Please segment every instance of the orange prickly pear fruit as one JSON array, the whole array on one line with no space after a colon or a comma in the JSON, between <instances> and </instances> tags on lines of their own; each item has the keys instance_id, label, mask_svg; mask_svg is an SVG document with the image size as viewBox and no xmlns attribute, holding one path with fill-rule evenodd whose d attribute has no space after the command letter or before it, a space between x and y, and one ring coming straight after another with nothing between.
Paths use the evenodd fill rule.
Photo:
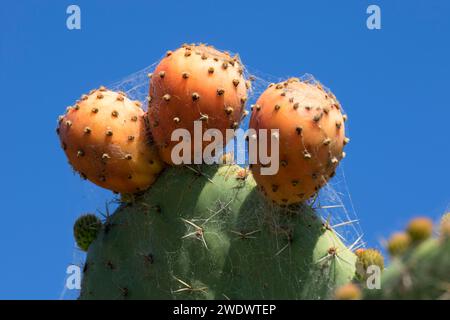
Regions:
<instances>
[{"instance_id":1,"label":"orange prickly pear fruit","mask_svg":"<svg viewBox=\"0 0 450 320\"><path fill-rule=\"evenodd\" d=\"M348 283L337 288L334 293L334 298L337 300L359 300L362 298L362 294L361 290L356 284L352 283Z\"/></svg>"},{"instance_id":2,"label":"orange prickly pear fruit","mask_svg":"<svg viewBox=\"0 0 450 320\"><path fill-rule=\"evenodd\" d=\"M339 103L333 94L324 90L320 84L304 82L296 78L291 78L286 81L269 85L252 108L252 113L250 121L250 128L255 129L258 138L258 129L279 129L279 171L273 175L260 175L261 162L252 166L252 171L255 179L269 198L275 202L282 205L302 202L312 197L334 174L339 162L345 155L342 148L350 141L345 136L345 128L344 123L347 118L342 112Z\"/></svg>"},{"instance_id":3,"label":"orange prickly pear fruit","mask_svg":"<svg viewBox=\"0 0 450 320\"><path fill-rule=\"evenodd\" d=\"M432 234L433 228L433 224L432 220L426 217L417 217L419 218L415 218L410 221L407 227L407 232L413 242L419 242L428 239Z\"/></svg>"},{"instance_id":4,"label":"orange prickly pear fruit","mask_svg":"<svg viewBox=\"0 0 450 320\"><path fill-rule=\"evenodd\" d=\"M226 135L226 129L237 129L242 118L246 114L244 109L247 98L247 91L250 83L243 78L243 66L238 56L233 57L210 46L201 45L185 45L174 51L169 51L150 76L149 107L148 113L150 128L161 157L166 163L172 164L171 151L178 141L171 141L171 135L174 130L180 128L187 129L194 137L194 121L202 121L202 133L208 129L219 129L225 139L224 144L228 141ZM191 145L191 158L194 162L194 147ZM203 149L209 142L203 142Z\"/></svg>"},{"instance_id":5,"label":"orange prickly pear fruit","mask_svg":"<svg viewBox=\"0 0 450 320\"><path fill-rule=\"evenodd\" d=\"M57 130L62 146L71 165L81 176L102 187L121 193L134 193L145 190L154 182L157 175L162 169L162 163L149 141L149 136L145 124L144 112L141 108L139 102L128 99L125 94L108 90L101 86L99 89L91 91L89 95L84 95L74 106L68 107L66 114L59 118Z\"/></svg>"}]
</instances>

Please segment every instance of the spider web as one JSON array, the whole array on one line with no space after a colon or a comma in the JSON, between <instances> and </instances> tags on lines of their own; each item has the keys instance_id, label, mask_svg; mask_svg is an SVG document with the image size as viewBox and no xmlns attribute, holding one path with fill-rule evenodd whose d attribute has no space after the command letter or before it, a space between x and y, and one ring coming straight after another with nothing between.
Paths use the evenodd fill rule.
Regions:
<instances>
[{"instance_id":1,"label":"spider web","mask_svg":"<svg viewBox=\"0 0 450 320\"><path fill-rule=\"evenodd\" d=\"M345 161L341 161L335 175L319 192L317 197L308 202L313 207L325 223L331 227L346 246L353 250L360 247L366 247L363 238L363 234L347 183L344 169ZM148 74L153 72L160 60L123 78L107 86L110 90L125 92L131 99L141 101L145 112L147 108L147 101L149 81ZM276 77L247 66L243 71L246 78L253 77L252 87L249 93L246 108L249 114L241 123L240 127L245 131L249 127L250 107L264 91L270 83L282 82L290 77ZM119 202L118 196L111 197L110 193L90 183L86 183L83 187L83 197L88 199L93 208L97 208L97 212L106 220L110 212L114 212ZM232 152L235 158L240 155L248 161L247 147L236 142L239 136L234 138L234 144L229 143L225 148L225 152ZM79 266L82 270L87 255L74 245L73 257L70 264ZM79 295L79 290L68 290L64 280L64 287L60 294L60 299L76 299ZM319 83L311 74L305 74L299 78L310 83ZM346 123L346 136L350 136L349 132L348 123ZM239 163L237 164L245 167L248 163ZM323 89L328 89L322 84Z\"/></svg>"}]
</instances>

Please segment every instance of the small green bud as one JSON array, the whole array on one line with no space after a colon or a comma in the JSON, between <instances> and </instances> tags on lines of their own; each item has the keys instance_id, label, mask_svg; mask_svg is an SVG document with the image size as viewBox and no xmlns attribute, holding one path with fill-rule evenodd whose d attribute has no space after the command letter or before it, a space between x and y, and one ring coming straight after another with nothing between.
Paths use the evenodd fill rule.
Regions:
<instances>
[{"instance_id":1,"label":"small green bud","mask_svg":"<svg viewBox=\"0 0 450 320\"><path fill-rule=\"evenodd\" d=\"M102 224L99 218L93 214L86 214L79 217L75 223L73 230L75 239L78 246L82 251L87 251L90 245L95 239L97 236Z\"/></svg>"}]
</instances>

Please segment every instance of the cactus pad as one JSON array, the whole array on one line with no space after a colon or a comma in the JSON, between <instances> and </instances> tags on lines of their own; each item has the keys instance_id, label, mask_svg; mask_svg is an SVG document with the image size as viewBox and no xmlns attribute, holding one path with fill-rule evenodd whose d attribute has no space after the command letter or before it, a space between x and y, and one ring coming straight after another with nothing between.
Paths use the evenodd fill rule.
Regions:
<instances>
[{"instance_id":1,"label":"cactus pad","mask_svg":"<svg viewBox=\"0 0 450 320\"><path fill-rule=\"evenodd\" d=\"M319 299L329 297L335 287L347 283L354 277L356 256L347 249L333 231L325 227L321 220L310 207L302 205L281 208L266 201L257 188L251 175L243 176L239 174L243 169L235 165L205 166L193 167L172 167L165 170L154 185L143 195L132 203L122 204L111 217L89 249L86 263L89 267L83 278L81 299L272 299Z\"/></svg>"}]
</instances>

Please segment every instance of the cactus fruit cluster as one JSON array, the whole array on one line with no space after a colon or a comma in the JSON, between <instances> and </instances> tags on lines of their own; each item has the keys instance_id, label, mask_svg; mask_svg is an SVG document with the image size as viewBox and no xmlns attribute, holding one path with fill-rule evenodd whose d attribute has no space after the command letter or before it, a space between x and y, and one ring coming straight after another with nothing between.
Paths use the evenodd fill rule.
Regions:
<instances>
[{"instance_id":1,"label":"cactus fruit cluster","mask_svg":"<svg viewBox=\"0 0 450 320\"><path fill-rule=\"evenodd\" d=\"M445 214L442 219L438 228L440 234L436 237L432 236L433 223L430 219L422 217L416 218L411 221L404 232L397 232L392 235L386 244L391 257L391 262L382 275L380 282L380 288L367 288L364 278L356 278L353 283L337 288L334 293L333 298L342 300L353 299L429 299L450 299L450 238L446 232L449 215ZM359 261L359 253L357 253Z\"/></svg>"},{"instance_id":2,"label":"cactus fruit cluster","mask_svg":"<svg viewBox=\"0 0 450 320\"><path fill-rule=\"evenodd\" d=\"M407 229L407 233L413 240L407 248L402 254L393 256L390 266L385 271L381 280L381 290L365 290L365 298L370 299L450 299L450 238L442 232L445 221L444 215L439 227L440 233L438 237L432 237L432 221L426 218L419 218L412 220Z\"/></svg>"},{"instance_id":3,"label":"cactus fruit cluster","mask_svg":"<svg viewBox=\"0 0 450 320\"><path fill-rule=\"evenodd\" d=\"M359 249L354 252L343 243L339 234L320 217L309 200L333 177L336 168L345 155L343 148L349 141L345 134L345 122L347 118L335 96L316 82L294 78L269 86L253 106L249 127L257 133L248 138L259 140L262 131L279 130L274 138L279 142L279 171L272 175L263 175L259 169L267 165L259 158L249 166L237 166L230 154L216 155L219 164L209 164L203 159L196 161L211 141L187 149L192 163L175 163L172 156L178 141L171 136L177 128L191 137L211 129L222 134L224 144L232 138L241 121L248 113L245 108L251 89L251 82L244 75L244 66L238 57L203 44L190 44L168 52L150 75L147 103L148 111L143 111L141 102L131 100L126 94L101 87L83 96L58 119L57 134L71 166L82 177L102 187L120 194L120 207L103 221L91 214L81 216L74 225L74 237L79 248L87 253L79 299L357 299L369 297L363 285L370 266L374 265L383 270L385 261L379 251L372 249ZM405 232L391 237L388 248L394 260L384 273L381 297L398 297L407 291L407 296L424 295L437 297L449 282L428 282L448 277L449 263L449 219L447 215L441 225L441 238L430 239L432 225L425 219L414 220ZM414 280L412 286L405 285L405 274ZM203 125L197 133L198 121Z\"/></svg>"},{"instance_id":4,"label":"cactus fruit cluster","mask_svg":"<svg viewBox=\"0 0 450 320\"><path fill-rule=\"evenodd\" d=\"M304 82L296 78L291 78L286 81L271 85L259 98L253 108L250 123L250 127L256 130L257 137L261 129L280 129L277 137L279 144L280 169L276 175L260 175L260 169L264 164L259 162L251 167L256 180L269 198L279 204L289 204L302 202L312 197L332 177L339 162L345 155L342 148L350 140L345 137L344 123L347 117L342 114L340 105L336 98L331 92L324 90L320 84Z\"/></svg>"}]
</instances>

